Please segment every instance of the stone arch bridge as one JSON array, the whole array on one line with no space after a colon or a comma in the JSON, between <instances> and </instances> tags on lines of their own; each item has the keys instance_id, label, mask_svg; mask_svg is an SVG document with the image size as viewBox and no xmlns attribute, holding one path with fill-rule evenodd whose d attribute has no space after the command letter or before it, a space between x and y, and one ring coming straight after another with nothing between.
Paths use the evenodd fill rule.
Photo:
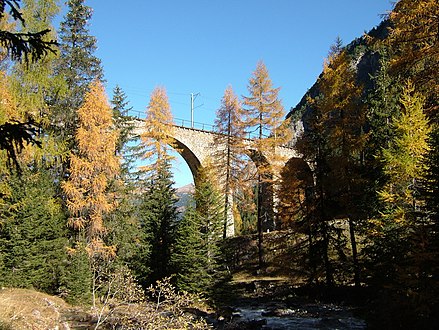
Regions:
<instances>
[{"instance_id":1,"label":"stone arch bridge","mask_svg":"<svg viewBox=\"0 0 439 330\"><path fill-rule=\"evenodd\" d=\"M174 140L176 149L187 163L193 176L195 183L200 168L204 167L209 159L215 154L215 149L214 138L218 133L213 131L213 126L199 123L194 127L194 122L189 126L184 123L191 124L187 121L174 119L174 123L171 136ZM301 159L301 155L293 148L285 147L279 147L274 151L281 156L282 162L277 164L281 168L285 166L287 162L293 159ZM227 236L234 236L234 223L232 207L228 207L229 211L227 223ZM135 133L140 135L145 128L141 119L136 119L136 126L137 128ZM249 152L249 157L252 158L252 139L247 139L248 143L246 148ZM271 162L270 155L263 155L265 160L269 163ZM276 199L275 195L266 198ZM269 229L270 225L265 227ZM233 199L229 198L229 201Z\"/></svg>"}]
</instances>

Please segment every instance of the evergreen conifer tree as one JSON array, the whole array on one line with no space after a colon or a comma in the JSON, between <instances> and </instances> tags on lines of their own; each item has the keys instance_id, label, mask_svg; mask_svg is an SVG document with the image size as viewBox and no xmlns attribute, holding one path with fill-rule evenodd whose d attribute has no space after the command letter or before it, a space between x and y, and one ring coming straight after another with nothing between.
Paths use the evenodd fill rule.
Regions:
<instances>
[{"instance_id":1,"label":"evergreen conifer tree","mask_svg":"<svg viewBox=\"0 0 439 330\"><path fill-rule=\"evenodd\" d=\"M26 170L20 175L11 175L8 180L11 194L0 203L0 217L2 221L0 229L0 285L12 287L33 288L52 294L59 294L63 281L61 273L66 258L67 234L65 224L66 219L62 207L61 200L55 197L55 185L50 179L49 173L40 169L38 172Z\"/></svg>"},{"instance_id":2,"label":"evergreen conifer tree","mask_svg":"<svg viewBox=\"0 0 439 330\"><path fill-rule=\"evenodd\" d=\"M173 186L172 174L169 161L165 160L155 170L155 175L150 177L144 181L144 185L140 203L137 214L140 220L140 224L142 233L138 255L135 262L136 273L140 283L145 287L172 274L172 270L170 266L171 254L171 247L174 241L176 224L178 215L177 209L175 205L177 201L175 188Z\"/></svg>"},{"instance_id":3,"label":"evergreen conifer tree","mask_svg":"<svg viewBox=\"0 0 439 330\"><path fill-rule=\"evenodd\" d=\"M58 136L64 141L68 142L69 148L72 148L77 127L77 111L82 104L91 82L95 80L103 80L103 71L100 59L94 55L97 47L97 39L89 33L88 26L92 17L92 9L84 4L85 0L68 0L66 3L68 9L63 21L61 22L59 31L60 47L60 57L56 67L56 74L64 78L65 84L55 92L60 96L52 101L56 106L53 119L53 127Z\"/></svg>"},{"instance_id":4,"label":"evergreen conifer tree","mask_svg":"<svg viewBox=\"0 0 439 330\"><path fill-rule=\"evenodd\" d=\"M117 85L113 91L113 99L112 97L111 102L113 109L113 115L115 120L115 124L120 133L118 142L116 148L117 152L123 155L124 151L127 147L127 143L132 139L134 127L132 123L133 118L129 116L129 111L132 110L132 107L128 107L129 102L127 101L127 97L123 90Z\"/></svg>"},{"instance_id":5,"label":"evergreen conifer tree","mask_svg":"<svg viewBox=\"0 0 439 330\"><path fill-rule=\"evenodd\" d=\"M170 162L172 158L169 152L173 141L169 134L172 128L173 119L165 89L157 86L152 93L147 109L144 129L140 137L140 150L141 156L145 163L140 168L139 183L144 186L138 187L140 197L139 216L142 236L137 259L141 262L136 262L136 274L141 284L145 287L166 276L170 275L171 271L170 267L171 249L174 239L175 224L177 219L176 196L173 184Z\"/></svg>"},{"instance_id":6,"label":"evergreen conifer tree","mask_svg":"<svg viewBox=\"0 0 439 330\"><path fill-rule=\"evenodd\" d=\"M177 272L176 276L177 286L183 290L207 294L211 294L221 279L223 275L221 271L221 257L220 244L222 240L223 220L223 205L221 201L221 196L212 176L212 167L206 167L201 169L196 184L196 188L194 198L196 207L190 206L183 218L178 225L176 240L172 257L173 264Z\"/></svg>"}]
</instances>

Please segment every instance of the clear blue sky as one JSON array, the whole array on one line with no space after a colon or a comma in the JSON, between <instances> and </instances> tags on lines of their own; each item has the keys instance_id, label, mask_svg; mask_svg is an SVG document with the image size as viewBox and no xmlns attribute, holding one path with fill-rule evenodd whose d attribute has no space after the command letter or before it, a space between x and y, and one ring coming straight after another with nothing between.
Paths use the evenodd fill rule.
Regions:
<instances>
[{"instance_id":1,"label":"clear blue sky","mask_svg":"<svg viewBox=\"0 0 439 330\"><path fill-rule=\"evenodd\" d=\"M174 118L190 119L190 93L201 93L195 102L194 121L212 124L226 86L231 84L237 95L247 95L247 83L259 60L263 60L267 67L275 87L281 87L280 96L286 111L297 104L322 71L322 65L330 46L338 35L346 44L378 25L382 16L393 7L389 0L184 0L145 0L131 1L109 0L85 0L86 4L94 9L89 31L98 39L97 56L102 59L109 98L116 83L125 91L131 106L136 110L143 111L148 103L151 91L158 85L164 86L167 90ZM174 174L177 187L191 182L192 178L184 160L179 159Z\"/></svg>"}]
</instances>

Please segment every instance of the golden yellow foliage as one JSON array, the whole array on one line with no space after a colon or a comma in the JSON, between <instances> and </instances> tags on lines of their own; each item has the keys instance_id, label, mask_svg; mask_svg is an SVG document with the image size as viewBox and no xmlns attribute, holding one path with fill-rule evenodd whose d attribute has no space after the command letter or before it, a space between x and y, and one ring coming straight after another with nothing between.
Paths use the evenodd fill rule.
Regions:
<instances>
[{"instance_id":1,"label":"golden yellow foliage","mask_svg":"<svg viewBox=\"0 0 439 330\"><path fill-rule=\"evenodd\" d=\"M436 0L400 0L395 5L394 10L390 13L389 18L392 24L390 31L390 35L387 41L392 47L396 51L391 61L392 68L397 71L409 75L416 85L423 93L427 97L428 107L433 106L437 110L437 103L439 92L439 72L438 68L439 62L439 2Z\"/></svg>"},{"instance_id":2,"label":"golden yellow foliage","mask_svg":"<svg viewBox=\"0 0 439 330\"><path fill-rule=\"evenodd\" d=\"M152 93L146 112L145 126L143 132L140 137L141 139L141 145L143 152L143 158L151 163L150 165L146 165L141 168L144 171L151 171L155 169L165 162L171 160L172 158L169 151L174 142L172 137L173 121L171 110L165 88L161 87L156 87Z\"/></svg>"},{"instance_id":3,"label":"golden yellow foliage","mask_svg":"<svg viewBox=\"0 0 439 330\"><path fill-rule=\"evenodd\" d=\"M116 204L114 196L108 190L108 185L119 172L120 159L116 156L115 151L118 134L113 125L112 110L106 97L103 85L96 80L90 86L90 91L86 94L84 103L78 110L79 126L76 133L76 138L78 145L78 151L71 155L70 170L70 175L68 180L64 182L62 186L67 197L67 205L71 216L68 224L78 230L86 230L87 238L89 245L105 233L104 219L107 214L113 210Z\"/></svg>"}]
</instances>

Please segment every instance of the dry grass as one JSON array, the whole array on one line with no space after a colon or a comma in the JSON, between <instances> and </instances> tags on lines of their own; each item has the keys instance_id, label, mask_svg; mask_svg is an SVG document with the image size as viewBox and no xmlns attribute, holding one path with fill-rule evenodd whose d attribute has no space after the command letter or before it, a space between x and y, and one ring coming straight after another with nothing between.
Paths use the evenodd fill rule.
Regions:
<instances>
[{"instance_id":1,"label":"dry grass","mask_svg":"<svg viewBox=\"0 0 439 330\"><path fill-rule=\"evenodd\" d=\"M63 325L60 319L60 310L69 306L62 299L31 290L21 289L14 289L2 288L0 291L0 329L32 329L36 330L59 329L67 328Z\"/></svg>"}]
</instances>

